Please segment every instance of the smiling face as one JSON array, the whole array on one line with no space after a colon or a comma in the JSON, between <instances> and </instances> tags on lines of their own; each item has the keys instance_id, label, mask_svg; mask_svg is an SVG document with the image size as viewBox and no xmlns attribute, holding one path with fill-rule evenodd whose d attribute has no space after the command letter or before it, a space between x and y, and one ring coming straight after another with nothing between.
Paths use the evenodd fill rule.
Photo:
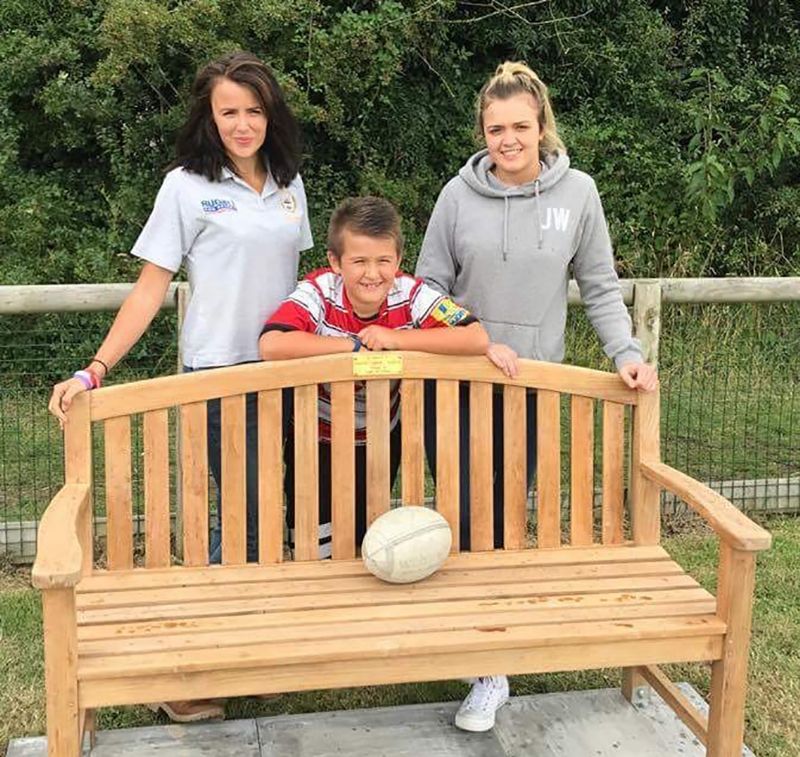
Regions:
<instances>
[{"instance_id":1,"label":"smiling face","mask_svg":"<svg viewBox=\"0 0 800 757\"><path fill-rule=\"evenodd\" d=\"M392 288L400 263L396 240L390 236L370 236L353 232L347 227L340 232L340 241L341 257L337 256L329 250L328 256L331 267L335 273L342 275L345 289L355 314L363 318L377 314Z\"/></svg>"},{"instance_id":2,"label":"smiling face","mask_svg":"<svg viewBox=\"0 0 800 757\"><path fill-rule=\"evenodd\" d=\"M537 103L532 95L520 93L506 99L492 99L483 110L483 132L490 158L495 165L495 174L504 184L519 185L532 181L539 175L539 148L541 136Z\"/></svg>"},{"instance_id":3,"label":"smiling face","mask_svg":"<svg viewBox=\"0 0 800 757\"><path fill-rule=\"evenodd\" d=\"M214 86L210 98L212 115L225 151L228 156L242 173L251 172L256 165L257 155L266 138L268 119L265 109L253 90L226 78L220 78Z\"/></svg>"}]
</instances>

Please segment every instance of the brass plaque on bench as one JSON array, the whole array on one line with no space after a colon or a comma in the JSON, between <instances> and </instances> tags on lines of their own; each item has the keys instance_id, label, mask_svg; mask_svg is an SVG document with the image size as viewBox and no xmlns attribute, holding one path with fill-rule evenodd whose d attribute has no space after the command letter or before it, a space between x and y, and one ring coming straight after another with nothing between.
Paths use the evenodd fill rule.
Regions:
<instances>
[{"instance_id":1,"label":"brass plaque on bench","mask_svg":"<svg viewBox=\"0 0 800 757\"><path fill-rule=\"evenodd\" d=\"M378 352L357 353L353 355L353 373L356 377L379 376L402 374L403 368L403 356L395 353L382 351Z\"/></svg>"}]
</instances>

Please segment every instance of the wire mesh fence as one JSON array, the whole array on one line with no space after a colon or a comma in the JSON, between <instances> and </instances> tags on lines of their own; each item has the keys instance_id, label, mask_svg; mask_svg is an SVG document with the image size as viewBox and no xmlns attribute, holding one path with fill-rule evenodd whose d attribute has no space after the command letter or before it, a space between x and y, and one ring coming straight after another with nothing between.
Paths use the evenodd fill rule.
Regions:
<instances>
[{"instance_id":1,"label":"wire mesh fence","mask_svg":"<svg viewBox=\"0 0 800 757\"><path fill-rule=\"evenodd\" d=\"M662 387L662 457L666 462L709 484L746 511L800 511L800 328L800 302L725 305L667 304L663 306L659 365ZM52 385L86 363L113 319L113 313L65 313L61 314L4 316L0 322L0 551L25 560L34 556L36 527L47 504L63 482L63 446L57 422L46 411ZM113 376L114 383L174 373L177 363L177 321L175 311L163 311ZM609 365L580 307L572 307L568 326L566 362L608 370ZM143 513L141 431L135 423L132 429L132 484L134 524ZM98 533L104 533L104 474L101 461L94 469L95 513ZM665 496L662 504L667 514L681 508L681 504ZM562 491L566 501L569 495L569 474L564 471ZM95 445L102 451L102 434L95 430ZM599 445L602 437L598 427L594 442ZM569 435L562 440L566 451Z\"/></svg>"}]
</instances>

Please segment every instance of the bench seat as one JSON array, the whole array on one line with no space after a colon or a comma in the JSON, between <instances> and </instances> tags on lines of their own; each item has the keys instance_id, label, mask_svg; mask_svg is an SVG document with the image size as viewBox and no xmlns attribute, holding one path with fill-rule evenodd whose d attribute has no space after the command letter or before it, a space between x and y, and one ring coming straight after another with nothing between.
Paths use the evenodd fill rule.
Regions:
<instances>
[{"instance_id":1,"label":"bench seat","mask_svg":"<svg viewBox=\"0 0 800 757\"><path fill-rule=\"evenodd\" d=\"M271 565L97 571L83 578L76 587L79 698L83 707L201 696L212 687L215 697L364 684L428 680L503 672L523 673L721 658L725 623L716 616L716 599L678 566L661 547L624 545L454 554L437 574L415 585L387 585L367 573L360 560L279 563Z\"/></svg>"}]
</instances>

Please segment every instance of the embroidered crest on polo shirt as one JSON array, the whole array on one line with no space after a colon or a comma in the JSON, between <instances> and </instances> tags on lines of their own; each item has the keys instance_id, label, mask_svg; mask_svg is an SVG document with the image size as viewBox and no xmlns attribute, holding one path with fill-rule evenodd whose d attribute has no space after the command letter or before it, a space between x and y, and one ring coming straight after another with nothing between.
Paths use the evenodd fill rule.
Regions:
<instances>
[{"instance_id":1,"label":"embroidered crest on polo shirt","mask_svg":"<svg viewBox=\"0 0 800 757\"><path fill-rule=\"evenodd\" d=\"M287 189L281 189L280 206L288 215L295 215L297 210L297 201L293 193Z\"/></svg>"},{"instance_id":2,"label":"embroidered crest on polo shirt","mask_svg":"<svg viewBox=\"0 0 800 757\"><path fill-rule=\"evenodd\" d=\"M217 199L211 199L209 200L201 200L201 206L204 213L208 214L212 214L230 212L237 212L236 204L231 200Z\"/></svg>"}]
</instances>

